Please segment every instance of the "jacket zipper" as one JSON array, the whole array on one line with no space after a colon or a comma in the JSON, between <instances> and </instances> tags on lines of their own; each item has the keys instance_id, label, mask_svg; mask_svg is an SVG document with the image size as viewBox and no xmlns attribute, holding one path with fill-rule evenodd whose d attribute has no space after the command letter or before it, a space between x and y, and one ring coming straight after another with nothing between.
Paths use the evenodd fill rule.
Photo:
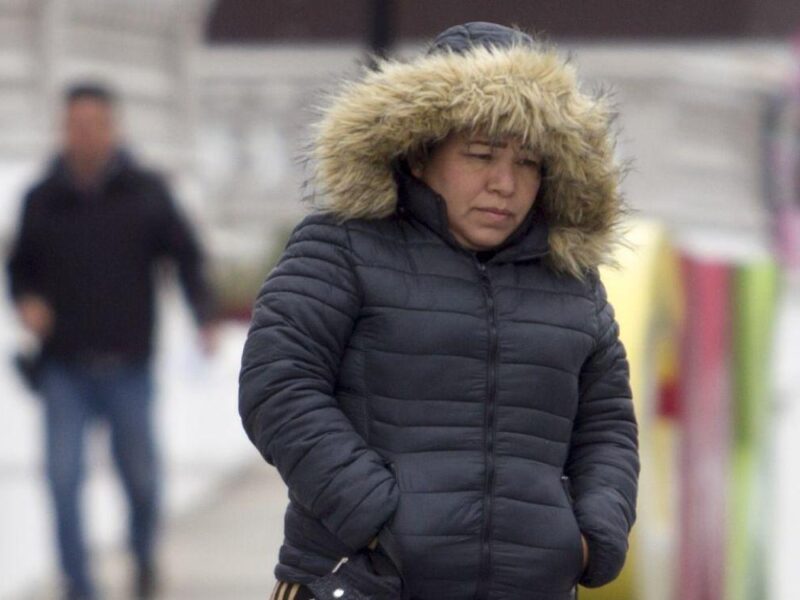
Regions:
<instances>
[{"instance_id":1,"label":"jacket zipper","mask_svg":"<svg viewBox=\"0 0 800 600\"><path fill-rule=\"evenodd\" d=\"M485 436L486 470L484 500L484 518L481 539L481 559L476 600L487 599L491 574L491 540L494 486L495 420L497 353L497 330L495 301L490 279L484 263L477 262L478 270L482 289L485 297L487 310L487 320L489 328L489 362L487 372L487 401L485 407Z\"/></svg>"}]
</instances>

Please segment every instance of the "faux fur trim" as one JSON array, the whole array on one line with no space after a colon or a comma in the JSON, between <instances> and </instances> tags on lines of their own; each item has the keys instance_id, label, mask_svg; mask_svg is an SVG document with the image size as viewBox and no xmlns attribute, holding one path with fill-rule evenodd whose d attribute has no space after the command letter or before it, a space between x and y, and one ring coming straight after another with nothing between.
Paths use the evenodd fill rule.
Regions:
<instances>
[{"instance_id":1,"label":"faux fur trim","mask_svg":"<svg viewBox=\"0 0 800 600\"><path fill-rule=\"evenodd\" d=\"M619 190L620 169L614 158L614 141L610 129L612 114L604 97L592 97L579 90L574 68L550 48L519 45L501 49L476 47L462 54L444 52L420 57L410 62L383 61L360 81L347 83L335 94L317 126L311 157L315 166L314 181L323 209L343 218L382 218L395 212L397 196L392 169L393 162L455 131L479 130L493 136L517 135L541 152L546 170L539 201L550 226L550 262L556 270L580 277L588 270L610 261L615 245L622 241L618 229L624 210Z\"/></svg>"}]
</instances>

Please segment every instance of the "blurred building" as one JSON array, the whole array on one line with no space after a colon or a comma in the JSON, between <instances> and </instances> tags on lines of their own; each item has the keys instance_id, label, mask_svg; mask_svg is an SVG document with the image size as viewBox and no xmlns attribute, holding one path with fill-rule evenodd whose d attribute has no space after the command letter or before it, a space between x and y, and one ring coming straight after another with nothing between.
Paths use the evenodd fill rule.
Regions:
<instances>
[{"instance_id":1,"label":"blurred building","mask_svg":"<svg viewBox=\"0 0 800 600\"><path fill-rule=\"evenodd\" d=\"M677 0L667 3L651 0L624 3L617 0L564 0L560 2L520 2L516 0L436 0L343 0L334 3L321 0L218 0L210 16L208 32L211 43L266 43L278 41L360 41L368 37L377 20L386 22L390 39L426 39L456 22L483 21L516 24L526 29L540 30L555 38L627 41L634 40L763 37L786 37L800 20L800 5L793 0Z\"/></svg>"},{"instance_id":2,"label":"blurred building","mask_svg":"<svg viewBox=\"0 0 800 600\"><path fill-rule=\"evenodd\" d=\"M57 113L63 84L75 78L95 77L113 84L124 98L126 125L134 141L154 159L176 168L186 161L186 148L193 124L191 106L192 92L188 63L201 37L209 2L201 0L4 0L0 4L0 69L2 124L0 131L0 151L3 156L38 156L50 142L54 122L50 116Z\"/></svg>"},{"instance_id":3,"label":"blurred building","mask_svg":"<svg viewBox=\"0 0 800 600\"><path fill-rule=\"evenodd\" d=\"M425 38L456 20L487 19L543 30L567 49L578 49L577 65L586 79L613 86L621 113L621 158L636 158L625 192L636 210L661 218L688 235L711 224L752 247L765 245L770 219L763 202L759 138L767 97L785 78L789 62L788 53L779 42L735 40L734 36L781 33L800 8L796 2L772 0L756 8L752 2L722 2L638 3L635 10L616 2L526 5L504 0L493 3L349 0L341 3L277 0L0 0L0 200L11 208L48 153L56 133L55 121L62 84L77 77L98 77L119 88L123 99L125 128L137 153L173 176L180 197L204 229L222 272L243 261L255 262L251 276L259 278L285 231L302 213L301 196L314 194L304 183L303 153L313 108L344 74L356 70L370 49L393 44L402 51L413 49ZM6 237L17 211L8 209L0 222L0 237ZM647 36L665 39L658 43L637 41Z\"/></svg>"},{"instance_id":4,"label":"blurred building","mask_svg":"<svg viewBox=\"0 0 800 600\"><path fill-rule=\"evenodd\" d=\"M268 253L272 236L298 219L302 212L301 198L306 172L302 164L303 146L313 114L313 103L320 100L320 88L351 67L358 54L358 47L317 47L307 45L248 48L204 47L194 57L198 107L202 125L197 131L198 182L209 199L209 219L214 222L218 252L234 261L237 256Z\"/></svg>"},{"instance_id":5,"label":"blurred building","mask_svg":"<svg viewBox=\"0 0 800 600\"><path fill-rule=\"evenodd\" d=\"M772 216L764 195L764 120L772 96L780 87L790 66L787 51L776 43L698 43L691 45L572 45L578 68L591 85L610 87L620 112L620 159L632 163L623 188L632 207L644 216L659 218L689 246L701 245L714 256L768 254L772 235ZM335 88L335 76L353 71L366 54L359 46L326 44L316 46L271 44L259 49L206 48L198 65L201 110L204 117L200 146L204 167L201 171L216 225L231 232L223 246L229 254L239 245L244 252L267 251L269 233L301 215L301 197L314 191L304 188L303 143L313 116L313 103L323 101L321 90Z\"/></svg>"},{"instance_id":6,"label":"blurred building","mask_svg":"<svg viewBox=\"0 0 800 600\"><path fill-rule=\"evenodd\" d=\"M772 235L772 217L764 192L766 150L764 142L765 119L773 96L780 91L791 66L787 50L780 44L749 42L698 42L690 44L622 45L591 45L577 48L577 65L597 85L610 85L619 108L619 157L632 162L623 186L628 200L637 213L663 221L681 246L719 258L746 260L769 254Z\"/></svg>"},{"instance_id":7,"label":"blurred building","mask_svg":"<svg viewBox=\"0 0 800 600\"><path fill-rule=\"evenodd\" d=\"M195 118L190 62L202 37L206 14L212 3L206 0L1 0L0 5L0 185L0 200L5 207L15 206L16 198L37 171L52 148L58 129L58 111L64 84L75 79L94 78L107 82L119 91L122 98L124 128L135 149L149 162L157 164L171 174L186 177L192 168L193 152L192 140ZM16 214L16 210L3 210L5 216L0 224L0 236L5 238Z\"/></svg>"},{"instance_id":8,"label":"blurred building","mask_svg":"<svg viewBox=\"0 0 800 600\"><path fill-rule=\"evenodd\" d=\"M731 244L747 252L767 248L771 218L763 200L763 162L761 136L770 96L783 85L790 67L788 51L777 39L800 21L800 4L789 0L682 2L666 5L652 1L637 3L635 8L619 2L581 2L524 4L507 0L487 3L476 0L425 3L420 0L348 0L334 5L317 0L261 2L257 0L219 0L209 14L203 88L205 96L219 95L222 78L212 72L220 69L227 79L226 92L229 97L258 79L275 94L295 94L298 101L284 123L293 128L311 116L293 110L308 104L308 93L365 56L368 47L393 44L405 49L459 20L492 20L543 31L567 49L578 51L576 63L585 78L613 89L621 111L621 159L636 159L626 183L627 196L636 210L664 220L683 235L704 238L707 227L722 233L722 253ZM259 192L228 197L228 208L252 217L271 194L263 186ZM247 111L258 113L260 121L282 111L269 100L258 101L250 90ZM282 205L298 193L300 181L287 179L288 188L279 190ZM223 67L220 58L237 68ZM278 215L287 209L275 206Z\"/></svg>"}]
</instances>

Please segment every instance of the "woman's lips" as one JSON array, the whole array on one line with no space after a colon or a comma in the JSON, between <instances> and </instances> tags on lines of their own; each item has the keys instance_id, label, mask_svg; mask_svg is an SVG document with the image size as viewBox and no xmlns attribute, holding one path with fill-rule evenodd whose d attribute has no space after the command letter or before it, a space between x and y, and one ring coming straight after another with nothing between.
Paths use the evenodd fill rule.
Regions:
<instances>
[{"instance_id":1,"label":"woman's lips","mask_svg":"<svg viewBox=\"0 0 800 600\"><path fill-rule=\"evenodd\" d=\"M513 212L501 209L491 208L478 208L477 210L483 215L490 220L494 222L501 222L512 218Z\"/></svg>"}]
</instances>

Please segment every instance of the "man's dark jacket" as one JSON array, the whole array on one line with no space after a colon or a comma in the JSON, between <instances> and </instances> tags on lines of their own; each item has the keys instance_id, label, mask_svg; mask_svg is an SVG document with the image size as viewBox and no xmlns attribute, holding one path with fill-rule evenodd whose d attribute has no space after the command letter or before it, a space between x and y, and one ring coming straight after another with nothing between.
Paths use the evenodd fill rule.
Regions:
<instances>
[{"instance_id":1,"label":"man's dark jacket","mask_svg":"<svg viewBox=\"0 0 800 600\"><path fill-rule=\"evenodd\" d=\"M55 312L54 329L43 345L43 356L69 362L112 356L128 360L140 360L150 357L155 311L155 287L158 264L162 258L175 259L181 282L198 320L205 321L210 315L209 291L203 276L201 251L191 229L177 208L163 180L157 175L141 168L125 153L120 152L113 159L97 187L92 190L78 190L62 159L57 159L46 176L30 190L25 198L19 234L11 251L8 268L12 296L17 299L27 294L41 296Z\"/></svg>"}]
</instances>

